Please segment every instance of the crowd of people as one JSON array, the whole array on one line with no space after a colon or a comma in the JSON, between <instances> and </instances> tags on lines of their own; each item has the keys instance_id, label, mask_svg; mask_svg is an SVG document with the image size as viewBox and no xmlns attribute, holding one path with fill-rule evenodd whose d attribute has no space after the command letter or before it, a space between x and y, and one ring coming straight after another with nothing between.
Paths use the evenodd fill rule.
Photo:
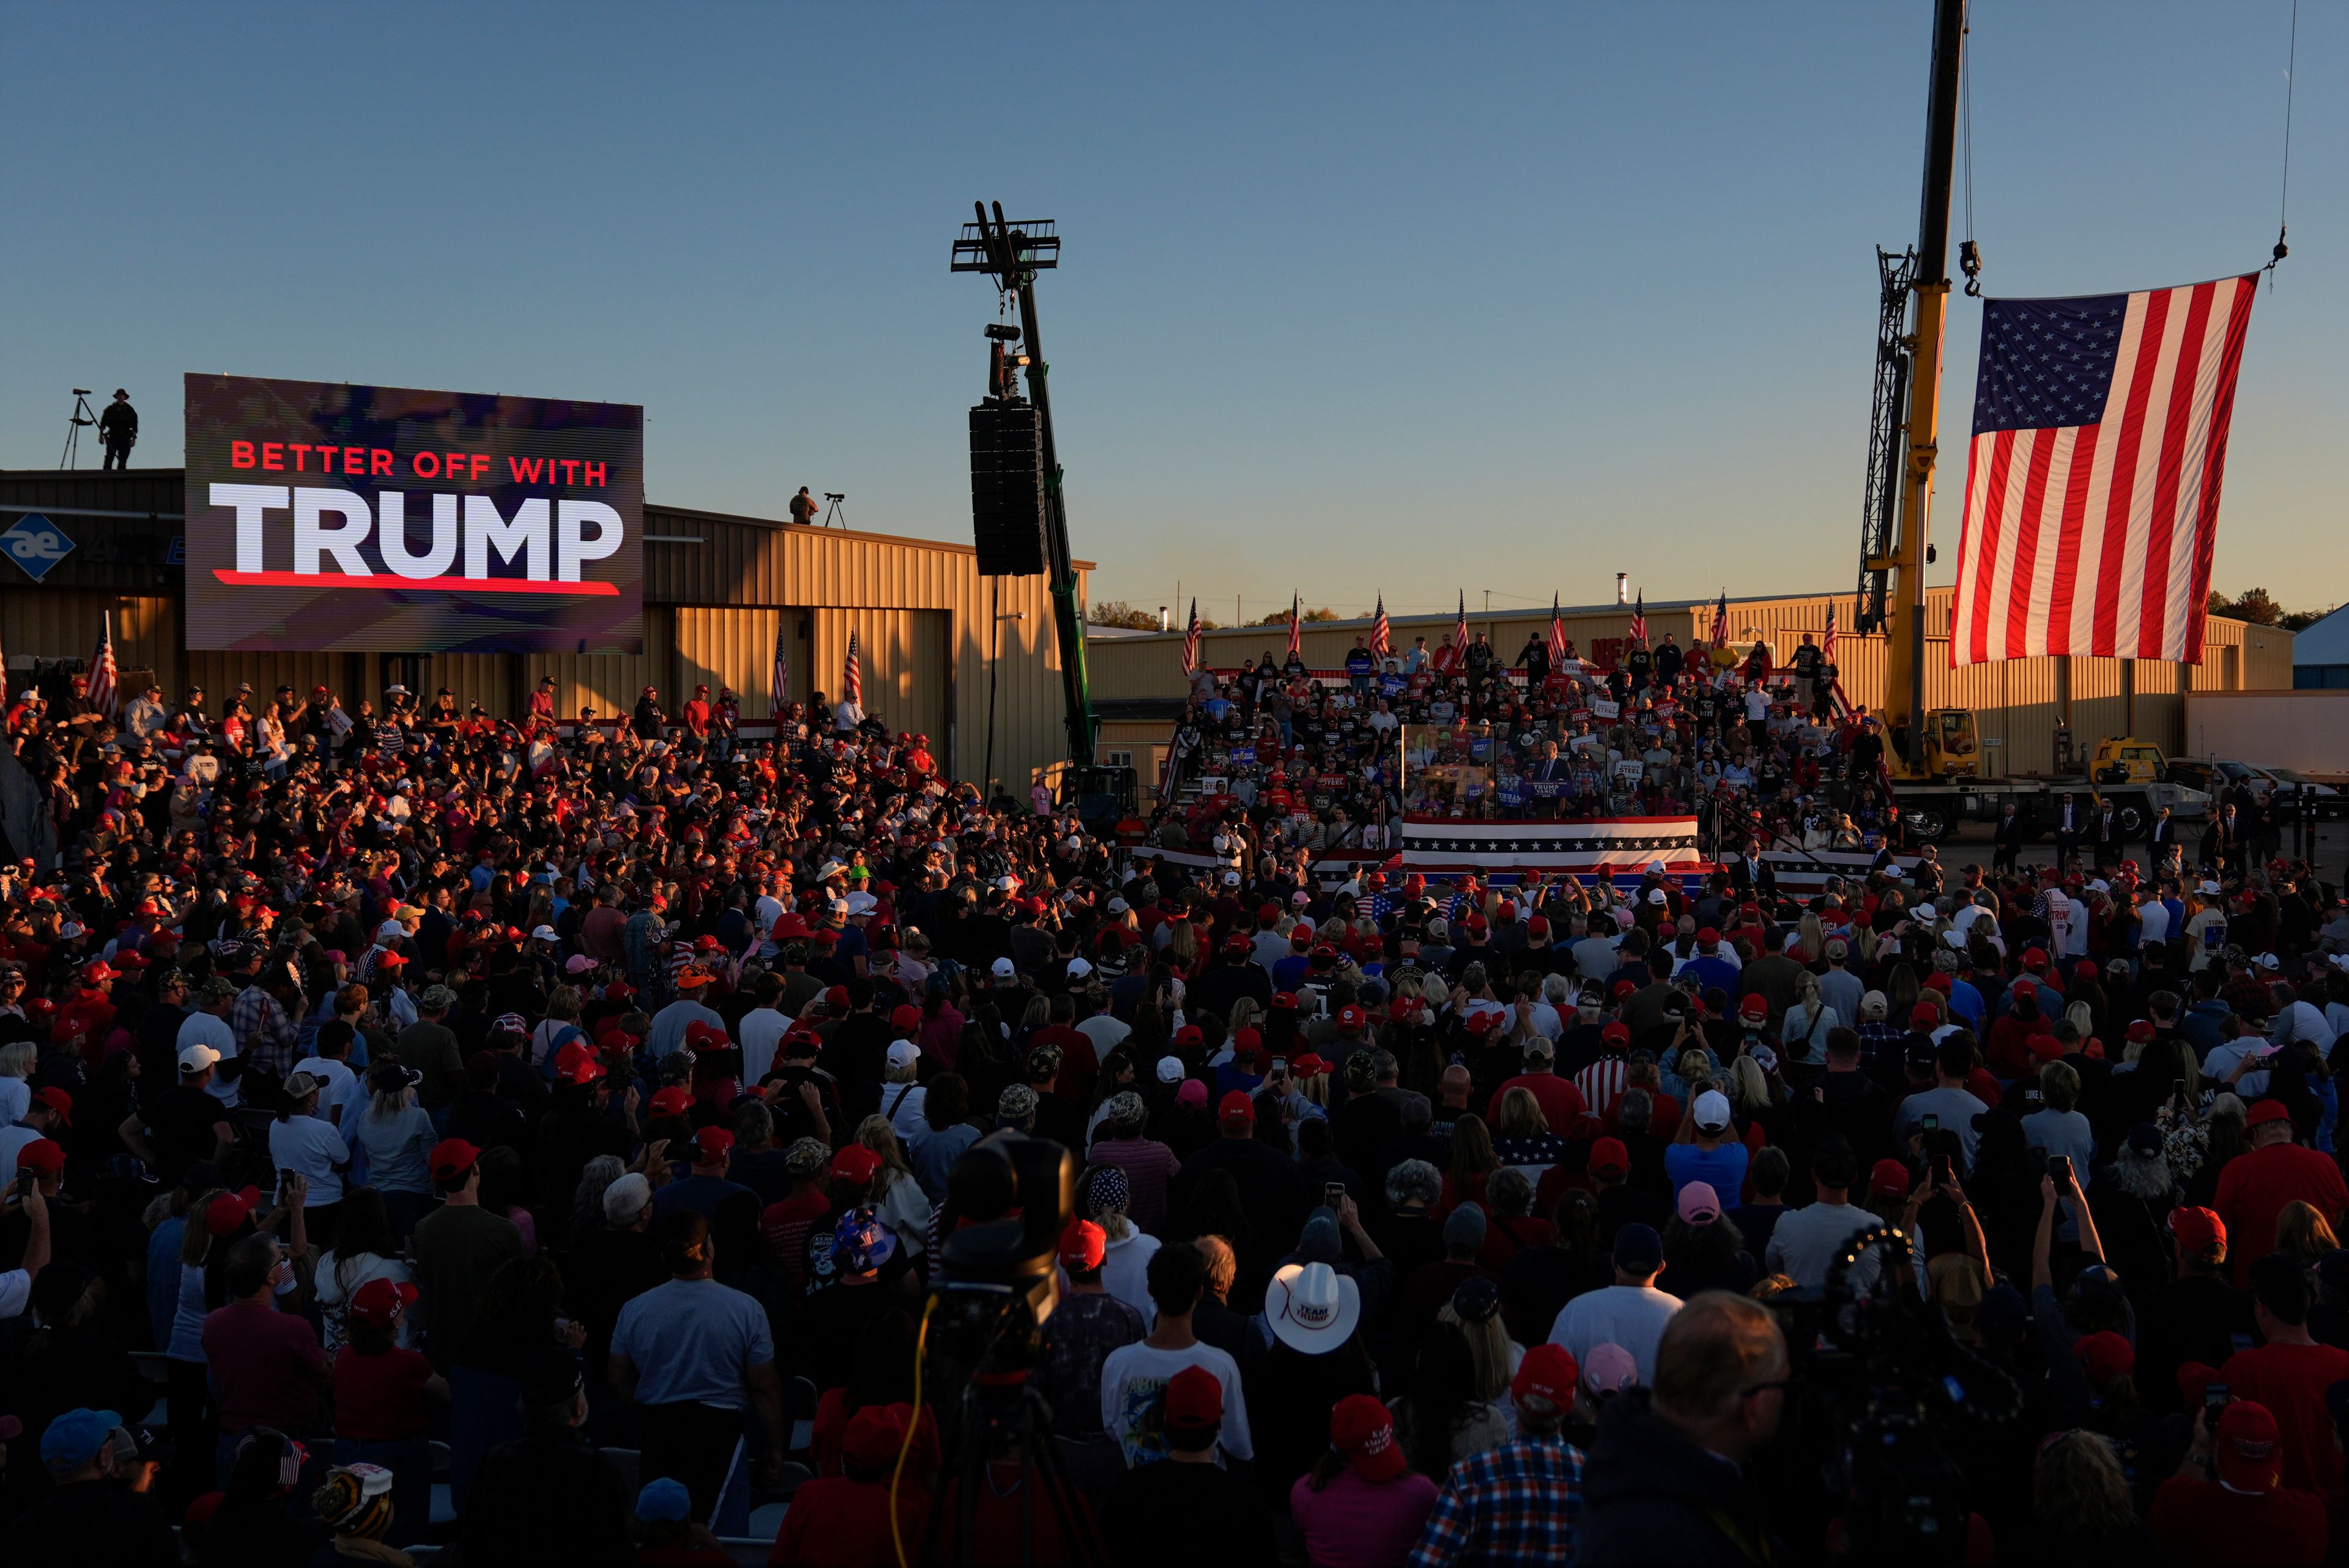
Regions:
<instances>
[{"instance_id":1,"label":"crowd of people","mask_svg":"<svg viewBox=\"0 0 2349 1568\"><path fill-rule=\"evenodd\" d=\"M19 701L7 723L18 761L47 786L61 853L0 865L0 1534L12 1563L720 1563L755 1510L786 1500L770 1561L1414 1563L1769 1563L1904 1547L1972 1562L2322 1562L2348 1535L2349 1262L2330 1053L2349 1023L2349 912L2309 865L2090 853L2065 868L1894 860L1797 898L1748 854L1696 876L1425 877L1369 856L1326 877L1312 860L1392 811L1375 720L1423 722L1363 685L1305 694L1264 671L1201 688L1188 728L1230 786L1104 831L941 777L922 740L846 706L784 713L775 739L746 739L722 701L669 715L650 691L618 728L529 721L348 717L331 693L283 691L243 733L295 737L284 756L235 743L199 695L146 729ZM1953 1526L1930 1542L1887 1541L1884 1500L1826 1480L1834 1447L1819 1300L1848 1252L1873 1319L1934 1325L1934 1345L2020 1392L1999 1420L1932 1406L1930 1438L1963 1479ZM1889 821L1865 742L1815 739L1816 659L1774 714L1779 676L1705 660L1604 700L1653 722L1667 775L1732 759L1764 774L1717 787L1748 812ZM932 1337L949 1243L1041 1199L1014 1179L1017 1138L1059 1143L1077 1169L1032 1369L1009 1377L1049 1442L1049 1460L966 1412ZM1404 701L1493 753L1561 714L1530 708L1483 654ZM1588 809L1460 793L1461 810Z\"/></svg>"},{"instance_id":2,"label":"crowd of people","mask_svg":"<svg viewBox=\"0 0 2349 1568\"><path fill-rule=\"evenodd\" d=\"M1781 662L1770 643L1681 647L1670 632L1652 649L1636 639L1596 663L1537 632L1506 665L1483 633L1446 633L1381 654L1358 636L1342 680L1321 680L1295 654L1278 665L1269 652L1233 671L1195 669L1169 765L1175 777L1215 781L1205 809L1211 816L1227 796L1247 808L1279 843L1316 850L1392 846L1397 819L1407 815L1473 821L1703 814L1729 845L1750 840L1869 850L1897 838L1899 814L1879 774L1886 739L1877 718L1841 701L1832 655L1806 632Z\"/></svg>"}]
</instances>

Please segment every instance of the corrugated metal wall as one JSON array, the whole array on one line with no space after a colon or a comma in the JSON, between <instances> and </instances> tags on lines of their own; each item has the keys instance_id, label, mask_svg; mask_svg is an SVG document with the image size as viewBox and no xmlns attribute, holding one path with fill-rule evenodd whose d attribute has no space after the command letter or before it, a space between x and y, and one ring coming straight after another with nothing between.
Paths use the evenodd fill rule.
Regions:
<instances>
[{"instance_id":1,"label":"corrugated metal wall","mask_svg":"<svg viewBox=\"0 0 2349 1568\"><path fill-rule=\"evenodd\" d=\"M107 614L111 613L117 667L127 682L135 681L140 671L150 672L160 683L168 699L175 701L182 694L184 673L178 598L169 596L127 596L109 591L40 587L0 588L0 645L8 658L80 659L86 663L93 657Z\"/></svg>"},{"instance_id":2,"label":"corrugated metal wall","mask_svg":"<svg viewBox=\"0 0 2349 1568\"><path fill-rule=\"evenodd\" d=\"M895 730L923 733L938 742L946 732L948 710L948 617L941 611L820 608L813 612L813 680L833 703L842 700L846 649L852 629L858 641L863 707ZM979 711L972 716L979 755L983 755L985 711L982 688ZM1004 753L1005 737L999 728L997 741L999 760ZM1006 655L1010 657L1010 638L1006 638Z\"/></svg>"},{"instance_id":3,"label":"corrugated metal wall","mask_svg":"<svg viewBox=\"0 0 2349 1568\"><path fill-rule=\"evenodd\" d=\"M540 655L510 655L523 666L523 690L533 691L543 675L553 674L557 680L556 711L566 719L575 719L582 706L592 706L599 720L627 716L647 685L658 687L662 701L673 712L679 700L675 696L674 643L676 611L668 607L647 604L645 613L645 650L642 654Z\"/></svg>"},{"instance_id":4,"label":"corrugated metal wall","mask_svg":"<svg viewBox=\"0 0 2349 1568\"><path fill-rule=\"evenodd\" d=\"M977 775L987 750L988 660L993 631L1000 625L1002 659L995 697L995 773L1017 793L1065 750L1060 666L1050 592L1043 577L982 578L971 546L826 529L789 527L703 513L647 507L647 533L703 542L647 544L647 598L678 606L678 678L691 688L681 668L719 669L744 699L744 712L762 717L777 611L811 622L808 639L792 638L794 698L820 689L836 700L852 611L865 657L866 704L898 728L926 732L943 764L956 776ZM723 609L754 613L730 621L693 618ZM1080 594L1091 565L1080 562Z\"/></svg>"},{"instance_id":5,"label":"corrugated metal wall","mask_svg":"<svg viewBox=\"0 0 2349 1568\"><path fill-rule=\"evenodd\" d=\"M356 702L351 693L339 691L343 656L338 653L265 653L222 651L191 651L185 654L191 680L205 689L205 711L215 715L240 683L248 683L253 690L248 704L256 708L272 699L278 685L291 685L303 695L320 683L338 691L347 702Z\"/></svg>"}]
</instances>

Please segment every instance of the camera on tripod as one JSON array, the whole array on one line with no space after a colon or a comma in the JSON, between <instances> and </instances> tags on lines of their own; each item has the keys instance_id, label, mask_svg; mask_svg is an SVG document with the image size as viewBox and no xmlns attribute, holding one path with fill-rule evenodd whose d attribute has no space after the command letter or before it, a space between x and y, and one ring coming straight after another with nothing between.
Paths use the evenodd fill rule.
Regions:
<instances>
[{"instance_id":1,"label":"camera on tripod","mask_svg":"<svg viewBox=\"0 0 2349 1568\"><path fill-rule=\"evenodd\" d=\"M1942 1310L1893 1277L1915 1260L1909 1236L1880 1222L1856 1235L1831 1263L1825 1287L1816 1297L1789 1293L1772 1299L1789 1348L1792 1379L1802 1391L1796 1437L1841 1519L1856 1559L1953 1564L1963 1562L1969 1541L1970 1509L1965 1477L1942 1444L1947 1421L1995 1425L2015 1418L2023 1408L2021 1388L2009 1375L1957 1340ZM1853 1281L1855 1267L1872 1253L1878 1261L1870 1289Z\"/></svg>"},{"instance_id":2,"label":"camera on tripod","mask_svg":"<svg viewBox=\"0 0 2349 1568\"><path fill-rule=\"evenodd\" d=\"M1047 1508L1073 1563L1105 1562L1087 1513L1072 1490L1052 1434L1049 1404L1030 1379L1041 1354L1043 1326L1059 1301L1058 1242L1074 1210L1076 1159L1062 1145L1041 1137L1009 1137L976 1144L957 1163L957 1185L989 1186L1000 1202L997 1219L962 1225L945 1240L926 1314L924 1385L937 1390L937 1409L952 1427L945 1435L946 1461L919 1561L935 1561L950 1489L958 1501L951 1540L956 1562L971 1563L977 1546L975 1505L982 1490L1007 1496L997 1465L1017 1465L1023 1543L1034 1542L1039 1507ZM980 1183L969 1182L964 1161L989 1166Z\"/></svg>"}]
</instances>

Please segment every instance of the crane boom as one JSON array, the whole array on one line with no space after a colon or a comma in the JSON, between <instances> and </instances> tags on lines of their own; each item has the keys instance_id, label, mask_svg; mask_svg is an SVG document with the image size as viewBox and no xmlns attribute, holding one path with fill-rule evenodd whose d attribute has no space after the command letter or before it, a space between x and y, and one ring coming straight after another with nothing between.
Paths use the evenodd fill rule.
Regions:
<instances>
[{"instance_id":1,"label":"crane boom","mask_svg":"<svg viewBox=\"0 0 2349 1568\"><path fill-rule=\"evenodd\" d=\"M1888 676L1883 705L1891 748L1888 762L1896 776L1919 777L1924 767L1925 567L1928 560L1930 502L1936 462L1945 315L1951 285L1947 274L1950 213L1957 140L1960 78L1965 26L1965 0L1936 0L1929 111L1918 239L1907 282L1914 301L1913 327L1908 337L1907 399L1899 531L1887 552L1878 538L1867 541L1862 572L1880 584L1888 572L1893 576L1881 608L1888 635Z\"/></svg>"}]
</instances>

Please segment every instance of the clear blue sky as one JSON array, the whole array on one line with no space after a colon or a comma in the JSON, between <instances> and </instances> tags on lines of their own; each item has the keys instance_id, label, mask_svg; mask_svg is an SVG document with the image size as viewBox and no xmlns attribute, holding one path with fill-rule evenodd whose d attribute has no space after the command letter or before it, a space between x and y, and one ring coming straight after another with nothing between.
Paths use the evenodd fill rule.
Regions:
<instances>
[{"instance_id":1,"label":"clear blue sky","mask_svg":"<svg viewBox=\"0 0 2349 1568\"><path fill-rule=\"evenodd\" d=\"M1040 291L1078 555L1100 562L1092 594L1154 606L1194 592L1218 618L1306 597L1359 614L1381 589L1392 609L1604 598L1620 568L1652 598L1847 587L1853 576L1876 298L1872 244L1914 237L1930 5L1029 6L57 5L1 6L0 465L53 466L73 385L131 388L148 428L140 462L178 462L181 372L202 370L638 401L647 409L647 493L667 503L777 515L799 484L845 492L857 527L968 538L964 409L980 394L988 285L946 270L947 244L977 195L1063 225L1063 268ZM2272 0L2127 5L1979 0L1972 36L1975 219L1994 294L2079 294L2184 283L2261 264L2276 231L2288 5ZM2335 471L2349 410L2349 6L2311 0L2301 15L2292 259L2255 310L2234 424L2216 582L2310 606L2349 597L2349 529ZM1979 306L1961 301L1951 329L1937 582L1952 559Z\"/></svg>"}]
</instances>

